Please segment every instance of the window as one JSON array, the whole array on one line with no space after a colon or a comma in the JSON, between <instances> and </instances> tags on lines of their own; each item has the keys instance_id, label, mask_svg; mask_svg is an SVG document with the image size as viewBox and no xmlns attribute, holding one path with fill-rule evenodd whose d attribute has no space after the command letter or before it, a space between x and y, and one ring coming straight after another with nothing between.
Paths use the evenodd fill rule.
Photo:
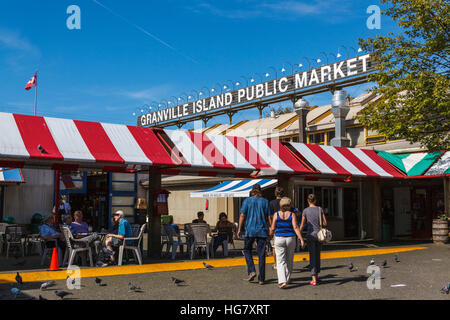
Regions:
<instances>
[{"instance_id":1,"label":"window","mask_svg":"<svg viewBox=\"0 0 450 320\"><path fill-rule=\"evenodd\" d=\"M327 145L331 145L331 141L335 136L335 131L330 131L328 132L327 133Z\"/></svg>"},{"instance_id":2,"label":"window","mask_svg":"<svg viewBox=\"0 0 450 320\"><path fill-rule=\"evenodd\" d=\"M322 133L318 133L310 134L308 136L308 143L313 144L324 144L325 140L325 134L323 131Z\"/></svg>"},{"instance_id":3,"label":"window","mask_svg":"<svg viewBox=\"0 0 450 320\"><path fill-rule=\"evenodd\" d=\"M350 140L350 144L352 147L357 145L361 145L364 144L364 127L354 127L352 128L347 128L346 131L346 135Z\"/></svg>"},{"instance_id":4,"label":"window","mask_svg":"<svg viewBox=\"0 0 450 320\"><path fill-rule=\"evenodd\" d=\"M322 207L326 216L329 217L339 217L338 195L338 188L322 188Z\"/></svg>"}]
</instances>

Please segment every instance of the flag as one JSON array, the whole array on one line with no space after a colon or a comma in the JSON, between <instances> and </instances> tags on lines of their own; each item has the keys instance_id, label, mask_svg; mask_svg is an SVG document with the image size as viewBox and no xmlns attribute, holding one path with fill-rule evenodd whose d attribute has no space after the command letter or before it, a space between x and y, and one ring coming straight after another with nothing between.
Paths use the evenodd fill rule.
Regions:
<instances>
[{"instance_id":1,"label":"flag","mask_svg":"<svg viewBox=\"0 0 450 320\"><path fill-rule=\"evenodd\" d=\"M35 74L28 82L26 85L25 90L29 90L35 86L36 86L37 82L37 74Z\"/></svg>"}]
</instances>

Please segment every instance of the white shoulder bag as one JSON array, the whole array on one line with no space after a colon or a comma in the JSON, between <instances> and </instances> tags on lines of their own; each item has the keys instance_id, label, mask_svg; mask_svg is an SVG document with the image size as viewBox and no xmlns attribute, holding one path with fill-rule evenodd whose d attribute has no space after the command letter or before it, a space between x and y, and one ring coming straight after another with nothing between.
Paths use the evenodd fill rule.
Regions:
<instances>
[{"instance_id":1,"label":"white shoulder bag","mask_svg":"<svg viewBox=\"0 0 450 320\"><path fill-rule=\"evenodd\" d=\"M320 229L317 234L317 238L320 243L326 243L332 240L332 235L331 231L325 228L323 228L322 223L322 217L323 211L321 207L319 207L319 217Z\"/></svg>"}]
</instances>

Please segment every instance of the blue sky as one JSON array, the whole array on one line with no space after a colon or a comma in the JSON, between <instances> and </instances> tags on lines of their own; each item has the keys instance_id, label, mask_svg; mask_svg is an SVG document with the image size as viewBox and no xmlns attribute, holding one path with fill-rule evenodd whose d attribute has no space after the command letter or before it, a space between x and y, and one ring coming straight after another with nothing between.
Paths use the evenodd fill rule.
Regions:
<instances>
[{"instance_id":1,"label":"blue sky","mask_svg":"<svg viewBox=\"0 0 450 320\"><path fill-rule=\"evenodd\" d=\"M378 1L354 0L278 0L248 0L209 1L203 0L178 1L174 0L159 1L77 0L39 1L25 0L20 2L2 1L0 7L0 111L27 114L33 114L34 90L24 91L25 84L38 69L38 115L85 120L127 124L136 124L136 118L132 112L139 112L142 105L169 99L173 101L183 93L188 94L205 86L209 88L224 84L227 80L236 81L242 76L249 78L256 73L271 72L270 66L280 69L288 62L297 64L302 56L315 60L321 51L336 55L340 45L357 48L357 39L393 31L394 23L386 16L381 17L381 30L366 28L367 7L373 4L380 5ZM66 25L68 5L77 4L81 10L81 30L69 30ZM312 105L330 104L331 95L326 93L307 97ZM259 117L255 109L237 114L232 122ZM365 91L368 84L346 89L353 97ZM225 116L213 119L208 124L227 123L229 119Z\"/></svg>"}]
</instances>

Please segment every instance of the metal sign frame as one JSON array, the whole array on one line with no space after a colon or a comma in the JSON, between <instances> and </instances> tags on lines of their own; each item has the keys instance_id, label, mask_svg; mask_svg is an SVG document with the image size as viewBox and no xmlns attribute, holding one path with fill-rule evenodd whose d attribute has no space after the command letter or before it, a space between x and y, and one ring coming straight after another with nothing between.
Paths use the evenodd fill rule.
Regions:
<instances>
[{"instance_id":1,"label":"metal sign frame","mask_svg":"<svg viewBox=\"0 0 450 320\"><path fill-rule=\"evenodd\" d=\"M340 88L363 83L367 81L367 75L374 71L375 63L370 60L370 53L352 58L321 66L316 68L260 83L207 97L142 115L138 117L137 122L138 126L157 126L164 127L229 113L287 100L296 100L294 98L328 91L333 88Z\"/></svg>"}]
</instances>

